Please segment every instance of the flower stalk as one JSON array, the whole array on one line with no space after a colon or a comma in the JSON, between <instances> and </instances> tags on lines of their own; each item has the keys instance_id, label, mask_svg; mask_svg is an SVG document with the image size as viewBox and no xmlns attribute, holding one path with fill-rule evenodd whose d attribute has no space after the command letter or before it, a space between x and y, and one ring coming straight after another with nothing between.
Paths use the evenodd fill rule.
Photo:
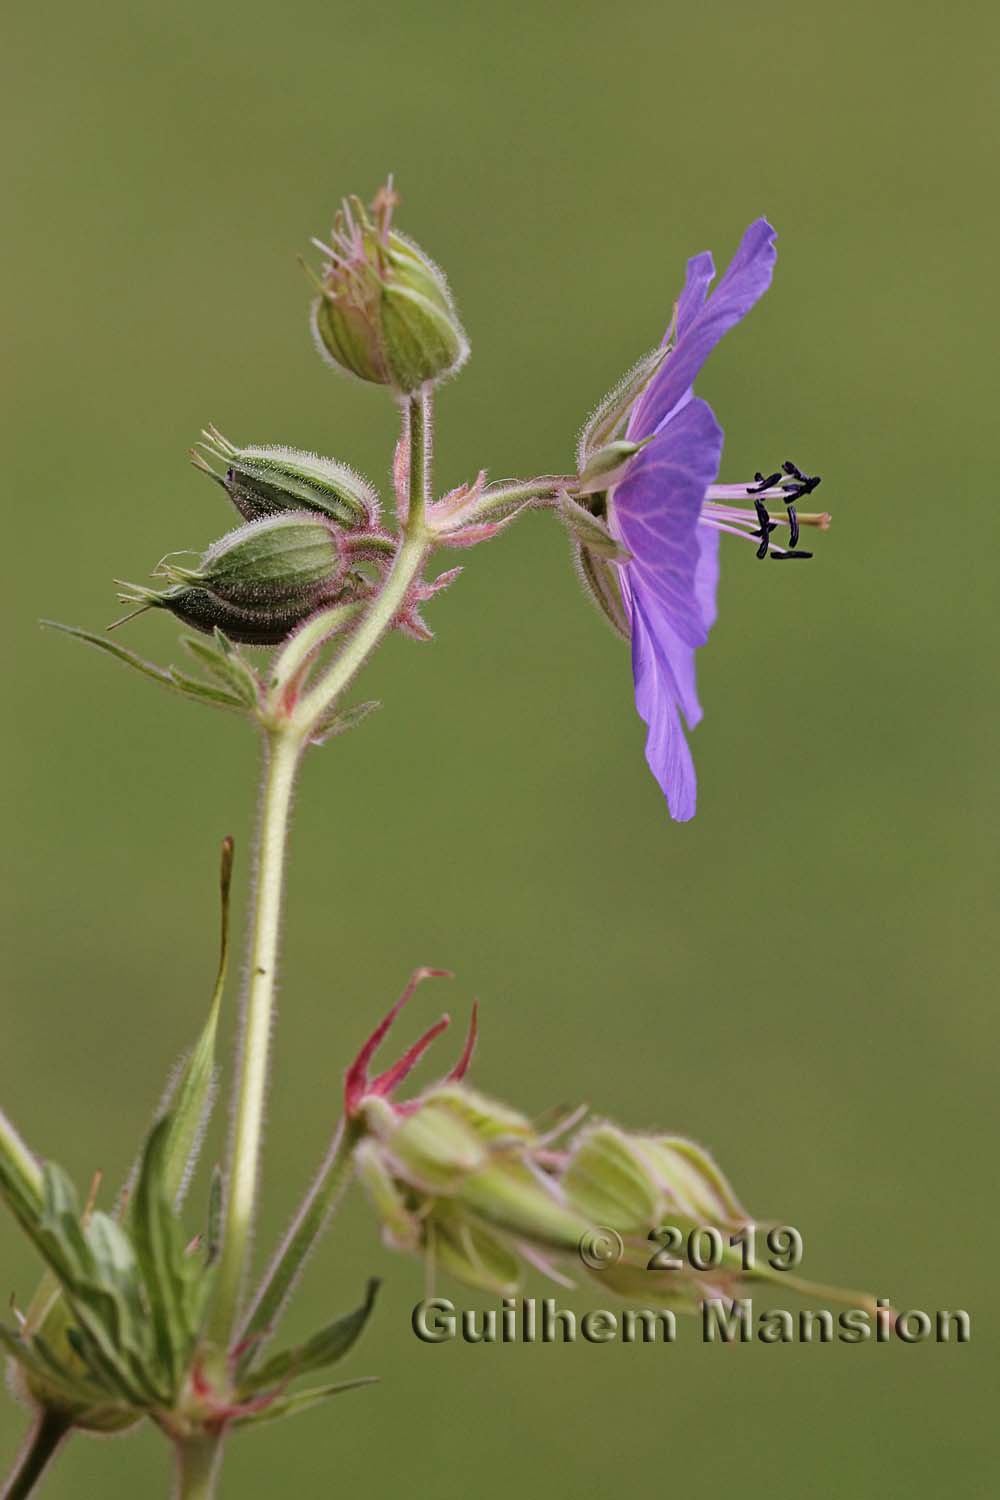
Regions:
<instances>
[{"instance_id":1,"label":"flower stalk","mask_svg":"<svg viewBox=\"0 0 1000 1500\"><path fill-rule=\"evenodd\" d=\"M432 430L431 396L424 390L409 398L404 408L404 429L409 439L409 509L402 540L392 568L375 598L323 677L268 728L258 839L257 871L231 1152L231 1165L216 1294L208 1330L212 1373L219 1383L226 1381L228 1355L238 1326L258 1190L290 812L302 752L347 687L387 633L421 573L431 547L423 520L429 500ZM315 1232L327 1216L325 1209Z\"/></svg>"},{"instance_id":2,"label":"flower stalk","mask_svg":"<svg viewBox=\"0 0 1000 1500\"><path fill-rule=\"evenodd\" d=\"M258 841L258 866L239 1067L239 1080L232 1139L232 1158L216 1296L208 1334L223 1361L238 1313L256 1204L283 895L289 816L302 743L298 735L287 729L268 735Z\"/></svg>"},{"instance_id":3,"label":"flower stalk","mask_svg":"<svg viewBox=\"0 0 1000 1500\"><path fill-rule=\"evenodd\" d=\"M23 1500L34 1492L49 1464L72 1425L59 1414L50 1410L42 1410L10 1475L2 1492L2 1500Z\"/></svg>"},{"instance_id":4,"label":"flower stalk","mask_svg":"<svg viewBox=\"0 0 1000 1500\"><path fill-rule=\"evenodd\" d=\"M175 1488L175 1500L211 1500L215 1493L216 1481L221 1461L223 1440L220 1435L204 1435L175 1444L176 1479Z\"/></svg>"}]
</instances>

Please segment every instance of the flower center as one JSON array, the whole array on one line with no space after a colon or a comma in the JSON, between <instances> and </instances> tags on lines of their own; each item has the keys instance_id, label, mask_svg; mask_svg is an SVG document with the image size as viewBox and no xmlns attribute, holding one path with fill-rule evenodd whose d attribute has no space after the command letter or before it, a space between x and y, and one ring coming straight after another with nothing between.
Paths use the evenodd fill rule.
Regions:
<instances>
[{"instance_id":1,"label":"flower center","mask_svg":"<svg viewBox=\"0 0 1000 1500\"><path fill-rule=\"evenodd\" d=\"M763 560L769 553L776 560L810 558L812 553L798 548L800 528L808 525L827 530L831 521L828 513L799 513L796 502L815 491L821 481L821 475L806 475L795 463L786 460L779 469L766 476L760 471L756 472L753 484L709 486L699 521L721 531L758 542L757 557ZM771 534L782 524L788 527L788 546L779 546L771 541ZM778 502L784 509L784 517L773 518L767 502ZM749 498L753 507L752 512L744 503Z\"/></svg>"}]
</instances>

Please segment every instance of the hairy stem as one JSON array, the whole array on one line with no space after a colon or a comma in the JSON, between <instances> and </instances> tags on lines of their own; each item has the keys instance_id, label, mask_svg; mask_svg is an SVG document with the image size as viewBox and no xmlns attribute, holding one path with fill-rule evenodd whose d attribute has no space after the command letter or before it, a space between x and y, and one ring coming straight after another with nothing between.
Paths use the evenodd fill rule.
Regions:
<instances>
[{"instance_id":1,"label":"hairy stem","mask_svg":"<svg viewBox=\"0 0 1000 1500\"><path fill-rule=\"evenodd\" d=\"M70 1424L61 1416L50 1411L42 1411L19 1456L2 1492L2 1500L23 1500L32 1493L68 1431Z\"/></svg>"},{"instance_id":2,"label":"hairy stem","mask_svg":"<svg viewBox=\"0 0 1000 1500\"><path fill-rule=\"evenodd\" d=\"M296 1284L314 1245L328 1224L350 1179L353 1169L353 1151L359 1136L358 1127L346 1118L341 1123L318 1173L291 1224L255 1295L240 1333L240 1342L244 1347L239 1373L249 1370L262 1352L268 1336Z\"/></svg>"},{"instance_id":3,"label":"hairy stem","mask_svg":"<svg viewBox=\"0 0 1000 1500\"><path fill-rule=\"evenodd\" d=\"M409 504L408 529L419 529L423 522L427 505L430 498L430 472L432 441L432 406L430 394L421 393L409 398L407 417L410 450L409 461Z\"/></svg>"},{"instance_id":4,"label":"hairy stem","mask_svg":"<svg viewBox=\"0 0 1000 1500\"><path fill-rule=\"evenodd\" d=\"M176 1469L175 1500L213 1500L222 1452L222 1437L203 1435L175 1444Z\"/></svg>"},{"instance_id":5,"label":"hairy stem","mask_svg":"<svg viewBox=\"0 0 1000 1500\"><path fill-rule=\"evenodd\" d=\"M305 740L309 739L392 625L414 584L419 578L430 551L431 540L424 526L424 517L429 499L432 439L430 394L421 394L411 398L406 409L406 430L409 436L409 511L402 541L391 572L362 620L326 672L312 689L304 694L292 715L291 723Z\"/></svg>"},{"instance_id":6,"label":"hairy stem","mask_svg":"<svg viewBox=\"0 0 1000 1500\"><path fill-rule=\"evenodd\" d=\"M266 768L260 809L255 897L246 989L224 1229L216 1293L208 1335L219 1360L224 1361L238 1312L256 1204L280 931L289 813L303 741L286 730L268 735Z\"/></svg>"},{"instance_id":7,"label":"hairy stem","mask_svg":"<svg viewBox=\"0 0 1000 1500\"><path fill-rule=\"evenodd\" d=\"M302 751L325 716L390 629L422 571L431 546L423 521L429 496L431 449L431 397L425 392L410 399L405 415L410 438L410 507L402 541L390 573L361 620L323 677L267 735L267 761L260 809L256 885L246 989L223 1238L215 1297L207 1331L212 1372L221 1384L228 1376L227 1362L237 1328L257 1198L284 879L285 859L291 801Z\"/></svg>"}]
</instances>

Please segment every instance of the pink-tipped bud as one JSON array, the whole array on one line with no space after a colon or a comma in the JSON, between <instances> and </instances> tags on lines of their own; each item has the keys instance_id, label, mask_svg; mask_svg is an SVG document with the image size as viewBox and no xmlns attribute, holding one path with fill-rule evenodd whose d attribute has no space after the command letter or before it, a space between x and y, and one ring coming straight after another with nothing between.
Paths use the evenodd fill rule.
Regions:
<instances>
[{"instance_id":1,"label":"pink-tipped bud","mask_svg":"<svg viewBox=\"0 0 1000 1500\"><path fill-rule=\"evenodd\" d=\"M312 326L317 345L323 357L362 380L388 386L405 396L456 372L468 356L468 343L444 276L419 247L392 227L392 212L398 200L389 183L378 191L369 211L356 196L345 200L336 217L330 243L319 246L327 258L320 284L320 294L312 307Z\"/></svg>"}]
</instances>

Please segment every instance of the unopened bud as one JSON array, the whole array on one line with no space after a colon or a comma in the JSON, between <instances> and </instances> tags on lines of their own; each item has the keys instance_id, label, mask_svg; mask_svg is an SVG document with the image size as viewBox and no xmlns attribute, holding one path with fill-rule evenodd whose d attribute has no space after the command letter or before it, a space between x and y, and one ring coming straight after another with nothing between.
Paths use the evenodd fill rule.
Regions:
<instances>
[{"instance_id":1,"label":"unopened bud","mask_svg":"<svg viewBox=\"0 0 1000 1500\"><path fill-rule=\"evenodd\" d=\"M277 446L236 446L213 427L208 427L200 446L206 455L224 466L220 473L198 451L192 451L192 461L225 489L238 511L248 522L290 511L317 511L345 528L375 526L380 509L376 489L347 465L301 450Z\"/></svg>"},{"instance_id":2,"label":"unopened bud","mask_svg":"<svg viewBox=\"0 0 1000 1500\"><path fill-rule=\"evenodd\" d=\"M635 1144L653 1172L658 1183L668 1196L668 1206L674 1205L686 1216L703 1224L736 1225L746 1222L748 1215L719 1167L704 1149L685 1139L677 1137L638 1137Z\"/></svg>"},{"instance_id":3,"label":"unopened bud","mask_svg":"<svg viewBox=\"0 0 1000 1500\"><path fill-rule=\"evenodd\" d=\"M468 356L468 343L443 274L419 247L390 226L396 200L390 184L379 190L370 213L356 197L345 200L336 217L330 244L318 245L327 257L318 297L312 307L312 323L317 346L325 358L363 380L388 386L405 395L456 372Z\"/></svg>"},{"instance_id":4,"label":"unopened bud","mask_svg":"<svg viewBox=\"0 0 1000 1500\"><path fill-rule=\"evenodd\" d=\"M593 1224L606 1225L620 1232L643 1232L658 1222L662 1194L649 1167L638 1152L631 1136L609 1124L601 1124L583 1130L576 1139L562 1182L569 1200Z\"/></svg>"},{"instance_id":5,"label":"unopened bud","mask_svg":"<svg viewBox=\"0 0 1000 1500\"><path fill-rule=\"evenodd\" d=\"M194 568L185 568L167 558L155 570L170 586L160 591L132 585L119 597L144 608L165 608L190 626L207 633L219 628L230 640L264 646L279 643L316 610L341 598L351 587L335 524L319 516L301 512L278 515L240 527L211 546Z\"/></svg>"}]
</instances>

